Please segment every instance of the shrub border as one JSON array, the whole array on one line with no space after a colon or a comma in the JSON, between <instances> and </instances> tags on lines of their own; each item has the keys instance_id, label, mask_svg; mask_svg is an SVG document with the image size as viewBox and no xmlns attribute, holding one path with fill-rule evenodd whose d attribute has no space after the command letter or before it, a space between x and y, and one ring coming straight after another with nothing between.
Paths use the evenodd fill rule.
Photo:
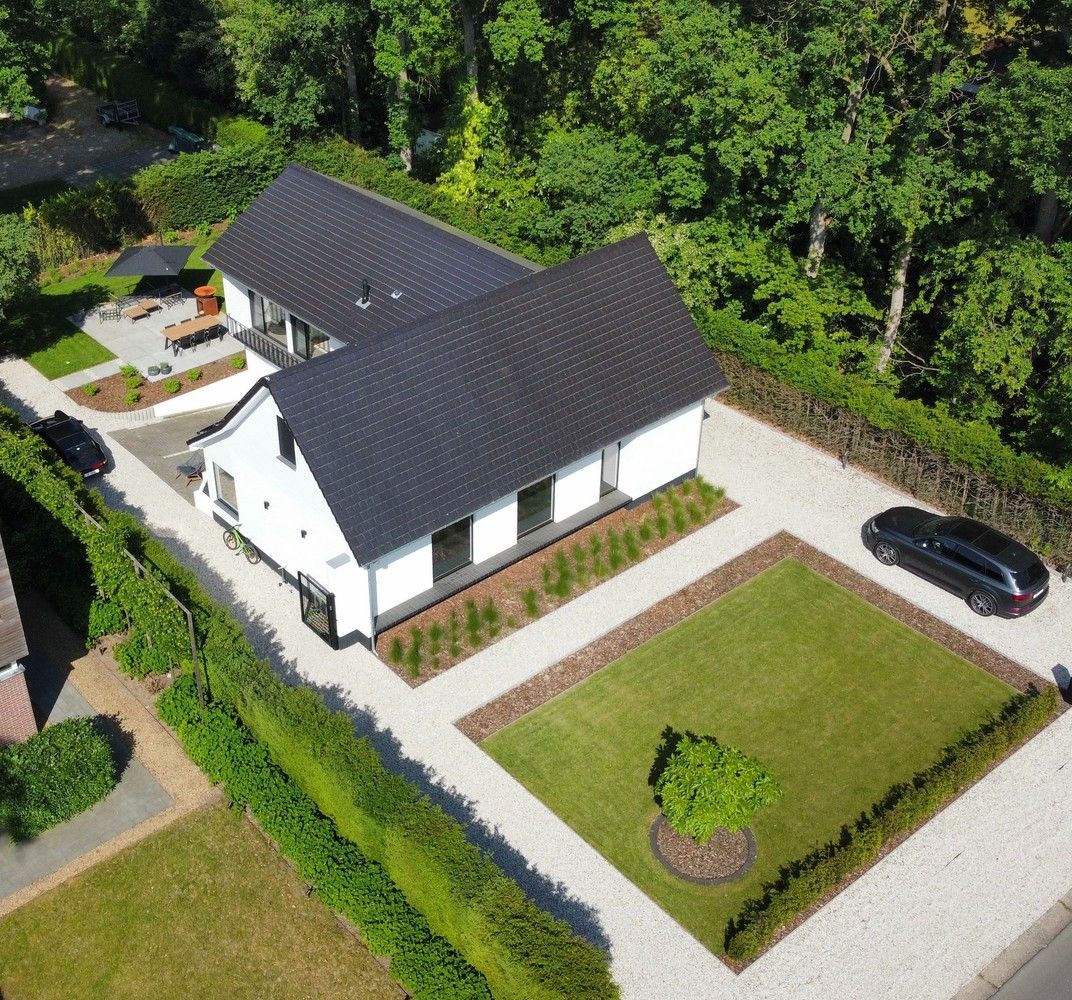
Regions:
<instances>
[{"instance_id":1,"label":"shrub border","mask_svg":"<svg viewBox=\"0 0 1072 1000\"><path fill-rule=\"evenodd\" d=\"M667 629L666 621L676 622L696 612L786 558L794 558L903 623L1020 691L1046 683L1037 675L790 534L782 531L645 610L639 615L495 699L456 721L456 727L477 744Z\"/></svg>"}]
</instances>

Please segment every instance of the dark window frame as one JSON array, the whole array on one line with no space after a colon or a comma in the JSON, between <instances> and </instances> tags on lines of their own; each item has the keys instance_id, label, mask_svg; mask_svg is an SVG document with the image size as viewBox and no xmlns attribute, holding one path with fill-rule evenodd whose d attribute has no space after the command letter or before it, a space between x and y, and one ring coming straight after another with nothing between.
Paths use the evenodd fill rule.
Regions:
<instances>
[{"instance_id":1,"label":"dark window frame","mask_svg":"<svg viewBox=\"0 0 1072 1000\"><path fill-rule=\"evenodd\" d=\"M293 331L295 354L307 360L330 352L329 335L296 316L291 314L290 318ZM321 338L316 342L324 345L322 350L313 350L312 345L314 341L313 335L314 331Z\"/></svg>"},{"instance_id":2,"label":"dark window frame","mask_svg":"<svg viewBox=\"0 0 1072 1000\"><path fill-rule=\"evenodd\" d=\"M285 347L287 346L286 320L286 311L277 303L253 289L249 289L249 297L252 326L254 330ZM282 329L282 339L280 340L278 333L270 331L267 312L269 306L273 306L279 312ZM259 299L260 309L257 308Z\"/></svg>"},{"instance_id":3,"label":"dark window frame","mask_svg":"<svg viewBox=\"0 0 1072 1000\"><path fill-rule=\"evenodd\" d=\"M432 533L431 538L433 584L473 563L473 518L471 514ZM456 557L443 568L443 560L437 558L437 537L458 529L460 525L465 525L467 547L464 560L460 560Z\"/></svg>"},{"instance_id":4,"label":"dark window frame","mask_svg":"<svg viewBox=\"0 0 1072 1000\"><path fill-rule=\"evenodd\" d=\"M549 524L553 523L557 477L557 472L529 484L516 492L517 507L517 538L520 539ZM522 494L544 486L544 484L549 484L549 497L547 507L547 515L545 519L522 527Z\"/></svg>"},{"instance_id":5,"label":"dark window frame","mask_svg":"<svg viewBox=\"0 0 1072 1000\"><path fill-rule=\"evenodd\" d=\"M277 415L277 429L279 458L291 466L296 468L296 447L293 433L286 421L281 415Z\"/></svg>"},{"instance_id":6,"label":"dark window frame","mask_svg":"<svg viewBox=\"0 0 1072 1000\"><path fill-rule=\"evenodd\" d=\"M216 491L216 502L220 504L236 518L239 516L236 478L219 464L214 462L214 479ZM224 495L224 491L221 488L221 474L229 480L234 501L233 505Z\"/></svg>"}]
</instances>

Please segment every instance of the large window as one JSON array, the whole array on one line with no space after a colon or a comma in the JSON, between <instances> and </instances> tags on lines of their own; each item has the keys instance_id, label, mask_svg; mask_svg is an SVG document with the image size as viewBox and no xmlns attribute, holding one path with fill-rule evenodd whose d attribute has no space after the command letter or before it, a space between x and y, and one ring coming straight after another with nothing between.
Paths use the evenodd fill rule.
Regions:
<instances>
[{"instance_id":1,"label":"large window","mask_svg":"<svg viewBox=\"0 0 1072 1000\"><path fill-rule=\"evenodd\" d=\"M250 298L253 328L275 341L285 348L288 348L287 342L285 318L284 310L275 303L256 292L250 291Z\"/></svg>"},{"instance_id":2,"label":"large window","mask_svg":"<svg viewBox=\"0 0 1072 1000\"><path fill-rule=\"evenodd\" d=\"M467 517L434 533L432 539L433 580L438 580L471 563L472 559L471 536L471 518Z\"/></svg>"},{"instance_id":3,"label":"large window","mask_svg":"<svg viewBox=\"0 0 1072 1000\"><path fill-rule=\"evenodd\" d=\"M238 505L235 480L232 475L214 463L215 477L217 500L237 517L238 513Z\"/></svg>"},{"instance_id":4,"label":"large window","mask_svg":"<svg viewBox=\"0 0 1072 1000\"><path fill-rule=\"evenodd\" d=\"M518 523L517 533L519 538L552 521L553 513L554 476L550 476L519 491L517 495Z\"/></svg>"},{"instance_id":5,"label":"large window","mask_svg":"<svg viewBox=\"0 0 1072 1000\"><path fill-rule=\"evenodd\" d=\"M295 353L304 358L308 359L329 352L328 334L293 316L291 318L294 335L294 347Z\"/></svg>"}]
</instances>

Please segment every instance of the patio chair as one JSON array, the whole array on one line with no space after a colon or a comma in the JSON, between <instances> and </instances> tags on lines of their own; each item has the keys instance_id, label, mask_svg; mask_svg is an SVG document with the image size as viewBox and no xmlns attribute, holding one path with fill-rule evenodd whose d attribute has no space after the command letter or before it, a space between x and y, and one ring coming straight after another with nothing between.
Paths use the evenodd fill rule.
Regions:
<instances>
[{"instance_id":1,"label":"patio chair","mask_svg":"<svg viewBox=\"0 0 1072 1000\"><path fill-rule=\"evenodd\" d=\"M101 321L118 321L121 314L119 303L114 301L101 304L97 309L97 315Z\"/></svg>"},{"instance_id":2,"label":"patio chair","mask_svg":"<svg viewBox=\"0 0 1072 1000\"><path fill-rule=\"evenodd\" d=\"M176 480L185 475L185 486L196 485L202 482L205 467L203 462L196 465L190 464L177 466L178 471L175 477Z\"/></svg>"},{"instance_id":3,"label":"patio chair","mask_svg":"<svg viewBox=\"0 0 1072 1000\"><path fill-rule=\"evenodd\" d=\"M170 309L177 305L181 305L183 300L183 296L181 292L174 292L170 293L165 293L159 300L162 307Z\"/></svg>"}]
</instances>

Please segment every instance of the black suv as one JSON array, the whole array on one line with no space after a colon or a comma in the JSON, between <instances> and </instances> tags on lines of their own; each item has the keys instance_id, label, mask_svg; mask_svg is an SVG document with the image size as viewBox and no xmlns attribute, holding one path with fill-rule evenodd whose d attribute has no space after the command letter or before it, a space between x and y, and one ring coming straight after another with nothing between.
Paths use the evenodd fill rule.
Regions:
<instances>
[{"instance_id":1,"label":"black suv","mask_svg":"<svg viewBox=\"0 0 1072 1000\"><path fill-rule=\"evenodd\" d=\"M864 529L867 543L878 560L888 566L899 564L966 599L973 611L980 615L1022 616L1037 607L1048 595L1049 573L1039 558L1022 544L980 522L962 517L939 516L914 507L901 506L889 509L871 520Z\"/></svg>"}]
</instances>

